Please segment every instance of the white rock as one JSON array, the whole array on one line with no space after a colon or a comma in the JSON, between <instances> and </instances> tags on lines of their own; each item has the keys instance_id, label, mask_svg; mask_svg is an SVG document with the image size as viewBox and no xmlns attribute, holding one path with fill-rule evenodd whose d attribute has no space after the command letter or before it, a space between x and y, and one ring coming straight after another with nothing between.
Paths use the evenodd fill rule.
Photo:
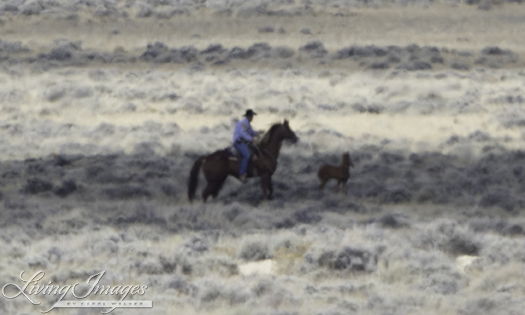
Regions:
<instances>
[{"instance_id":1,"label":"white rock","mask_svg":"<svg viewBox=\"0 0 525 315\"><path fill-rule=\"evenodd\" d=\"M239 268L239 271L241 275L264 274L275 274L276 264L273 260L269 259L265 259L267 260L255 261L257 262L240 263L238 264Z\"/></svg>"},{"instance_id":2,"label":"white rock","mask_svg":"<svg viewBox=\"0 0 525 315\"><path fill-rule=\"evenodd\" d=\"M474 261L478 259L478 256L462 255L463 256L458 256L455 261L457 268L463 272L465 272L469 266L471 266Z\"/></svg>"}]
</instances>

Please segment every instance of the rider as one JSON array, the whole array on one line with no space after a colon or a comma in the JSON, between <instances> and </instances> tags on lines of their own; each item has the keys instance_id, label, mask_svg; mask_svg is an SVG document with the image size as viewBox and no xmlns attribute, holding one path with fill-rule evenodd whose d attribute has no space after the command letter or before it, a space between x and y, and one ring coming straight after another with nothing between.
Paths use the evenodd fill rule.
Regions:
<instances>
[{"instance_id":1,"label":"rider","mask_svg":"<svg viewBox=\"0 0 525 315\"><path fill-rule=\"evenodd\" d=\"M251 127L250 123L253 119L256 114L252 109L248 109L244 115L246 118L236 123L234 134L233 141L235 148L241 153L242 159L240 163L239 178L244 184L246 181L246 174L250 157L250 152L248 144L253 145L254 141L253 137L254 137L258 134Z\"/></svg>"}]
</instances>

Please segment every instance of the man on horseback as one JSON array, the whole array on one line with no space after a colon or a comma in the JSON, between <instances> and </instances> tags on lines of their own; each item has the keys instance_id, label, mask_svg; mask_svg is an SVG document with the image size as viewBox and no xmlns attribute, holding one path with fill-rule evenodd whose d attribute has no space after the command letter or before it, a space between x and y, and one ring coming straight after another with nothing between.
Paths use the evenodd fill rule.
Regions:
<instances>
[{"instance_id":1,"label":"man on horseback","mask_svg":"<svg viewBox=\"0 0 525 315\"><path fill-rule=\"evenodd\" d=\"M240 121L236 124L234 133L233 142L236 149L238 150L242 157L240 164L239 178L244 184L246 181L246 174L250 157L251 156L250 147L254 145L254 138L257 134L252 128L250 124L256 114L252 109L248 109L244 115L246 118Z\"/></svg>"},{"instance_id":2,"label":"man on horseback","mask_svg":"<svg viewBox=\"0 0 525 315\"><path fill-rule=\"evenodd\" d=\"M228 176L238 177L243 174L242 179L246 179L247 165L250 158L246 143L243 145L237 142L244 142L253 143L253 137L257 134L251 129L250 122L255 114L252 110L248 110L245 115L246 119L240 122L236 125L234 138L235 146L244 152L245 160L240 166L242 173L231 157L231 153L227 148L218 150L210 154L201 156L196 160L191 169L188 181L188 198L190 202L194 200L200 172L202 170L207 183L202 193L202 198L205 203L209 196L216 198L224 183ZM263 140L256 149L258 156L256 168L258 172L254 175L260 178L264 199L271 198L273 191L271 178L277 168L277 162L281 145L285 140L289 140L293 143L297 142L298 138L291 129L287 120L282 123L276 123L271 126Z\"/></svg>"}]
</instances>

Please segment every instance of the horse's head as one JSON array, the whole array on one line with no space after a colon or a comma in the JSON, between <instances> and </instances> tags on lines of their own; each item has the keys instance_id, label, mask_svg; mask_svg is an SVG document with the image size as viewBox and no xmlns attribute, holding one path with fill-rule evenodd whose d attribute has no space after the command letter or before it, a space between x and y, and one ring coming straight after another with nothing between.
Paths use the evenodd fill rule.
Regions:
<instances>
[{"instance_id":1,"label":"horse's head","mask_svg":"<svg viewBox=\"0 0 525 315\"><path fill-rule=\"evenodd\" d=\"M350 156L349 152L345 152L343 155L343 165L350 166L348 167L353 167L354 165L350 157Z\"/></svg>"},{"instance_id":2,"label":"horse's head","mask_svg":"<svg viewBox=\"0 0 525 315\"><path fill-rule=\"evenodd\" d=\"M280 123L274 124L259 143L262 147L266 147L268 145L273 141L280 143L285 140L288 140L295 144L299 139L291 129L287 120L285 120L284 123Z\"/></svg>"},{"instance_id":3,"label":"horse's head","mask_svg":"<svg viewBox=\"0 0 525 315\"><path fill-rule=\"evenodd\" d=\"M299 139L294 132L290 128L288 120L285 120L283 124L282 123L281 134L281 139L284 140L290 140L292 143L296 143Z\"/></svg>"}]
</instances>

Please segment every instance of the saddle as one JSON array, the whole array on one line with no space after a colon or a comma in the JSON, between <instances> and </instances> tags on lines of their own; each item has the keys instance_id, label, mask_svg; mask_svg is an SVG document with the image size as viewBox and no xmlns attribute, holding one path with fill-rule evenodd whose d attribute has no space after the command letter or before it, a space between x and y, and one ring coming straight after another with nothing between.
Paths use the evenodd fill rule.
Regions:
<instances>
[{"instance_id":1,"label":"saddle","mask_svg":"<svg viewBox=\"0 0 525 315\"><path fill-rule=\"evenodd\" d=\"M226 150L229 154L228 155L228 159L234 161L240 161L241 159L241 155L240 153L234 145L230 145ZM252 147L253 146L248 146L248 147L250 151L250 161L258 159L257 158L257 154Z\"/></svg>"},{"instance_id":2,"label":"saddle","mask_svg":"<svg viewBox=\"0 0 525 315\"><path fill-rule=\"evenodd\" d=\"M241 155L239 151L236 149L234 145L229 146L226 150L228 153L228 159L234 161L238 161L241 159Z\"/></svg>"},{"instance_id":3,"label":"saddle","mask_svg":"<svg viewBox=\"0 0 525 315\"><path fill-rule=\"evenodd\" d=\"M250 157L248 165L247 173L248 177L253 177L258 176L258 171L256 167L254 167L253 162L257 160L257 152L254 152L255 148L254 148L250 145L249 147L248 145L250 152ZM224 150L229 160L232 161L238 162L241 160L241 156L240 152L236 149L234 144Z\"/></svg>"}]
</instances>

